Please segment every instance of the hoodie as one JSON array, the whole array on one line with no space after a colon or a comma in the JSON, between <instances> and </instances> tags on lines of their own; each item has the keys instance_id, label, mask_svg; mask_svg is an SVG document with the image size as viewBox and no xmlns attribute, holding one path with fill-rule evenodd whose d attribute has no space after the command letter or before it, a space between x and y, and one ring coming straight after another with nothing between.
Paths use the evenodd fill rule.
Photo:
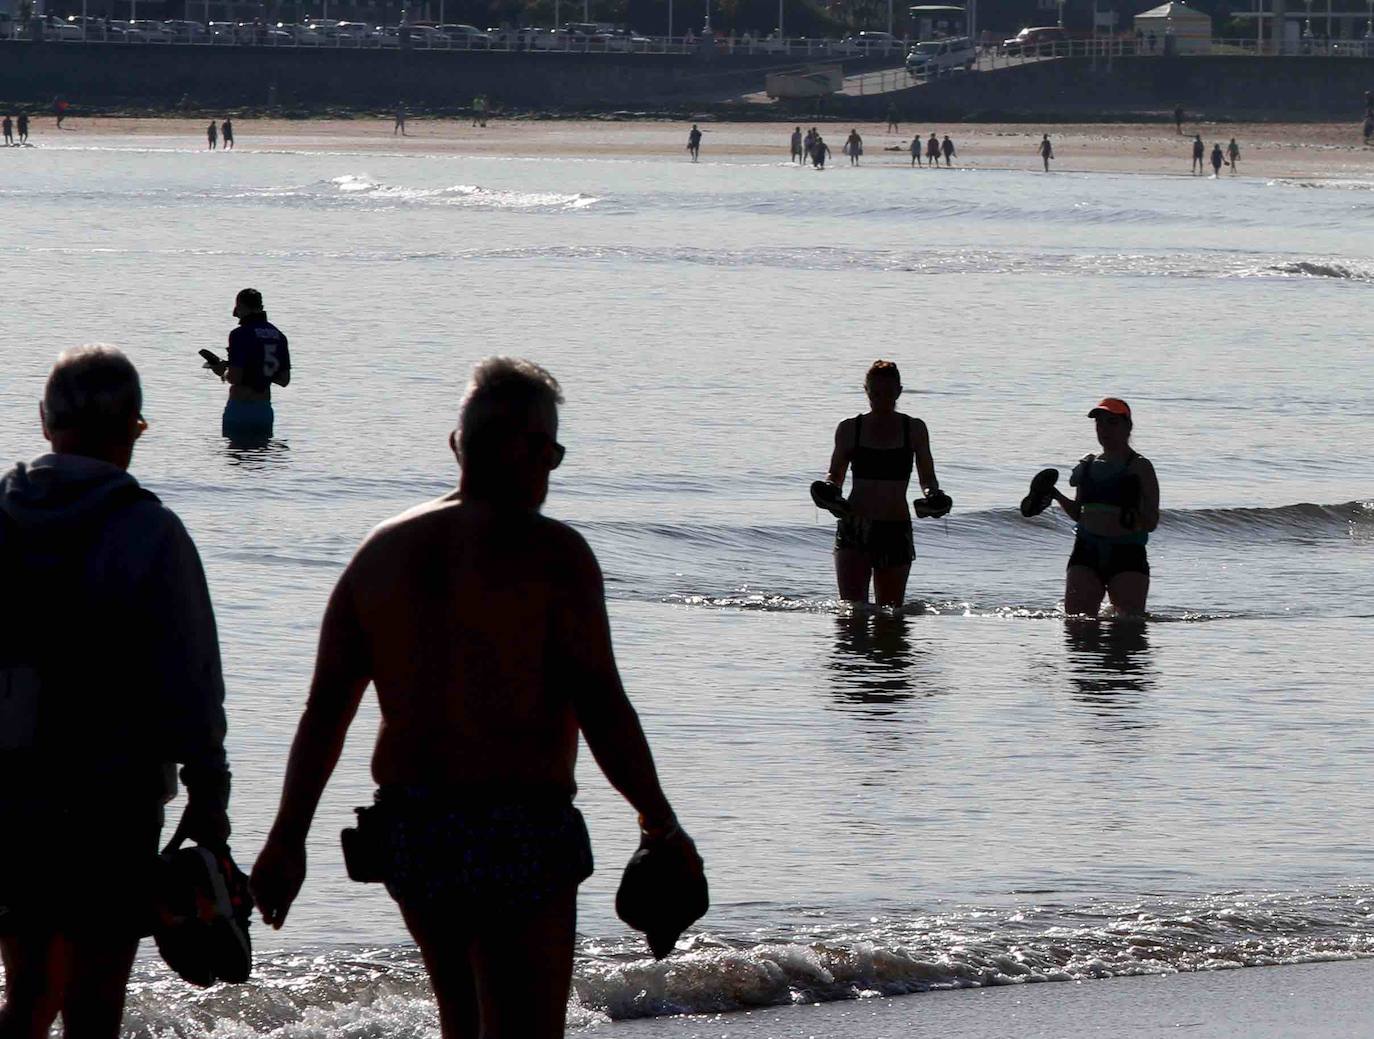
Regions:
<instances>
[{"instance_id":1,"label":"hoodie","mask_svg":"<svg viewBox=\"0 0 1374 1039\"><path fill-rule=\"evenodd\" d=\"M29 580L6 581L4 611L31 612L8 628L35 632L41 664L63 675L59 694L43 686L39 697L52 722L38 745L47 770L80 784L102 784L133 776L155 776L155 793L166 800L175 793L174 764L181 764L185 785L227 801L228 774L224 748L224 689L216 628L204 572L196 549L179 519L123 469L95 458L49 453L0 476L0 556L11 576L29 574ZM40 557L59 561L46 571L52 580L33 580Z\"/></svg>"}]
</instances>

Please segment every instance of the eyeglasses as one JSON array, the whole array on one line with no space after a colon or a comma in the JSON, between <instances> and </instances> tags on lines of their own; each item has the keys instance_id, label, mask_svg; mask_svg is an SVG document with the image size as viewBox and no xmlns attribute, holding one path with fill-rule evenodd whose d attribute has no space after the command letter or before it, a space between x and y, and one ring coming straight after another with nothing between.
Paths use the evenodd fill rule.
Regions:
<instances>
[{"instance_id":1,"label":"eyeglasses","mask_svg":"<svg viewBox=\"0 0 1374 1039\"><path fill-rule=\"evenodd\" d=\"M549 465L550 470L556 469L561 465L566 453L566 448L555 440L547 433L539 432L532 432L527 434L527 438L532 450L544 449L550 452L551 458Z\"/></svg>"}]
</instances>

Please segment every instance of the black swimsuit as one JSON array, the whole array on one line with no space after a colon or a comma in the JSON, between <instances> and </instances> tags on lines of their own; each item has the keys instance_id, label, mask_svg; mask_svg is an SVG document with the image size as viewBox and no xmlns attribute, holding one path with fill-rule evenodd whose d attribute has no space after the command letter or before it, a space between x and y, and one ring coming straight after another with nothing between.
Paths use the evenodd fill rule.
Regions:
<instances>
[{"instance_id":1,"label":"black swimsuit","mask_svg":"<svg viewBox=\"0 0 1374 1039\"><path fill-rule=\"evenodd\" d=\"M877 520L851 515L837 522L835 548L862 551L873 569L909 565L915 558L911 520ZM913 457L909 419L903 416L903 442L900 447L886 448L864 447L861 442L862 415L855 418L855 438L851 458L851 468L854 479L901 481L904 485L909 481L913 468Z\"/></svg>"}]
</instances>

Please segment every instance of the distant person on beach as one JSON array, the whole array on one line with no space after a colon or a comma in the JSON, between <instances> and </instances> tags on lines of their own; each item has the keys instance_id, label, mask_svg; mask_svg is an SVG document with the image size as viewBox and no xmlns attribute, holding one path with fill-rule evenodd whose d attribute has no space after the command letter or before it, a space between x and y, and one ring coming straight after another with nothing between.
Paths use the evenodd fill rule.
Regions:
<instances>
[{"instance_id":1,"label":"distant person on beach","mask_svg":"<svg viewBox=\"0 0 1374 1039\"><path fill-rule=\"evenodd\" d=\"M27 113L21 111L17 118L16 125L19 143L23 144L27 143L29 134L29 118Z\"/></svg>"},{"instance_id":2,"label":"distant person on beach","mask_svg":"<svg viewBox=\"0 0 1374 1039\"><path fill-rule=\"evenodd\" d=\"M218 128L215 121L211 120L208 125L206 130L207 146L209 150L215 150L218 142Z\"/></svg>"},{"instance_id":3,"label":"distant person on beach","mask_svg":"<svg viewBox=\"0 0 1374 1039\"><path fill-rule=\"evenodd\" d=\"M484 95L478 95L474 97L472 104L472 126L486 127L486 100Z\"/></svg>"},{"instance_id":4,"label":"distant person on beach","mask_svg":"<svg viewBox=\"0 0 1374 1039\"><path fill-rule=\"evenodd\" d=\"M1371 137L1374 137L1374 114L1366 116L1363 126L1363 139L1366 146L1370 145Z\"/></svg>"},{"instance_id":5,"label":"distant person on beach","mask_svg":"<svg viewBox=\"0 0 1374 1039\"><path fill-rule=\"evenodd\" d=\"M1176 124L1176 131L1180 136L1182 133L1182 126L1185 114L1182 106L1177 106L1174 111L1174 120Z\"/></svg>"},{"instance_id":6,"label":"distant person on beach","mask_svg":"<svg viewBox=\"0 0 1374 1039\"><path fill-rule=\"evenodd\" d=\"M394 117L393 136L399 134L403 136L407 136L406 127L406 114L403 106L398 104L395 110Z\"/></svg>"},{"instance_id":7,"label":"distant person on beach","mask_svg":"<svg viewBox=\"0 0 1374 1039\"><path fill-rule=\"evenodd\" d=\"M832 156L832 152L820 134L816 133L811 146L810 156L814 168L823 169L827 160Z\"/></svg>"},{"instance_id":8,"label":"distant person on beach","mask_svg":"<svg viewBox=\"0 0 1374 1039\"><path fill-rule=\"evenodd\" d=\"M699 158L700 143L702 134L697 124L694 124L690 132L689 131L687 149L691 157L692 162L697 162Z\"/></svg>"},{"instance_id":9,"label":"distant person on beach","mask_svg":"<svg viewBox=\"0 0 1374 1039\"><path fill-rule=\"evenodd\" d=\"M1368 117L1374 118L1374 91L1366 91L1365 95L1366 115Z\"/></svg>"},{"instance_id":10,"label":"distant person on beach","mask_svg":"<svg viewBox=\"0 0 1374 1039\"><path fill-rule=\"evenodd\" d=\"M913 167L921 165L921 160L923 148L923 142L921 136L917 135L912 138L909 148L911 156L911 163Z\"/></svg>"},{"instance_id":11,"label":"distant person on beach","mask_svg":"<svg viewBox=\"0 0 1374 1039\"><path fill-rule=\"evenodd\" d=\"M847 138L843 149L849 157L852 166L859 164L859 158L862 154L862 138L858 133L856 128L852 128L850 134Z\"/></svg>"},{"instance_id":12,"label":"distant person on beach","mask_svg":"<svg viewBox=\"0 0 1374 1039\"><path fill-rule=\"evenodd\" d=\"M1045 173L1049 171L1049 163L1054 158L1054 154L1051 142L1047 132L1043 136L1038 148L1038 152L1042 158Z\"/></svg>"},{"instance_id":13,"label":"distant person on beach","mask_svg":"<svg viewBox=\"0 0 1374 1039\"><path fill-rule=\"evenodd\" d=\"M1202 174L1205 170L1204 166L1205 146L1200 134L1197 134L1192 145L1192 161L1191 172L1195 175Z\"/></svg>"},{"instance_id":14,"label":"distant person on beach","mask_svg":"<svg viewBox=\"0 0 1374 1039\"><path fill-rule=\"evenodd\" d=\"M930 167L935 167L939 165L941 152L939 140L935 132L932 132L926 143L926 151L927 165Z\"/></svg>"},{"instance_id":15,"label":"distant person on beach","mask_svg":"<svg viewBox=\"0 0 1374 1039\"><path fill-rule=\"evenodd\" d=\"M6 977L0 1036L45 1038L60 1015L65 1036L113 1039L120 1035L126 989L141 937L150 933L151 871L160 849L166 802L176 793L177 764L187 796L177 829L190 841L219 849L230 835L221 660L212 605L198 552L181 521L128 473L136 443L146 430L139 374L125 355L111 346L85 346L62 353L49 375L40 407L42 431L52 450L0 477L0 544L10 599L0 631L0 681L5 689L0 814L6 849L0 880L0 943Z\"/></svg>"},{"instance_id":16,"label":"distant person on beach","mask_svg":"<svg viewBox=\"0 0 1374 1039\"><path fill-rule=\"evenodd\" d=\"M1214 173L1214 177L1219 177L1219 173L1222 166L1226 161L1223 154L1222 148L1219 142L1214 142L1214 146L1210 156L1210 160Z\"/></svg>"},{"instance_id":17,"label":"distant person on beach","mask_svg":"<svg viewBox=\"0 0 1374 1039\"><path fill-rule=\"evenodd\" d=\"M1232 175L1236 175L1240 153L1240 149L1234 136L1230 141L1227 147L1226 152L1228 163L1231 168Z\"/></svg>"},{"instance_id":18,"label":"distant person on beach","mask_svg":"<svg viewBox=\"0 0 1374 1039\"><path fill-rule=\"evenodd\" d=\"M803 143L803 136L798 125L792 133L790 141L791 157L792 161L800 163L804 162Z\"/></svg>"},{"instance_id":19,"label":"distant person on beach","mask_svg":"<svg viewBox=\"0 0 1374 1039\"><path fill-rule=\"evenodd\" d=\"M804 163L810 161L812 157L812 150L817 134L816 128L812 127L807 132L804 139Z\"/></svg>"},{"instance_id":20,"label":"distant person on beach","mask_svg":"<svg viewBox=\"0 0 1374 1039\"><path fill-rule=\"evenodd\" d=\"M1087 454L1074 469L1070 481L1077 494L1072 500L1054 488L1053 497L1076 524L1076 538L1067 569L1064 606L1066 615L1097 616L1105 594L1117 613L1141 614L1145 611L1150 571L1145 544L1159 522L1159 485L1152 464L1129 446L1134 423L1129 405L1117 398L1106 398L1090 411L1103 454Z\"/></svg>"},{"instance_id":21,"label":"distant person on beach","mask_svg":"<svg viewBox=\"0 0 1374 1039\"><path fill-rule=\"evenodd\" d=\"M11 146L15 143L13 137L13 121L9 115L5 115L2 121L0 121L0 129L3 133L3 141L6 146Z\"/></svg>"},{"instance_id":22,"label":"distant person on beach","mask_svg":"<svg viewBox=\"0 0 1374 1039\"><path fill-rule=\"evenodd\" d=\"M890 132L899 132L899 114L895 104L889 104L887 111L887 130Z\"/></svg>"},{"instance_id":23,"label":"distant person on beach","mask_svg":"<svg viewBox=\"0 0 1374 1039\"><path fill-rule=\"evenodd\" d=\"M65 118L69 103L59 95L54 97L53 104L53 108L55 116L55 124L57 129L62 129L62 124Z\"/></svg>"},{"instance_id":24,"label":"distant person on beach","mask_svg":"<svg viewBox=\"0 0 1374 1039\"><path fill-rule=\"evenodd\" d=\"M224 149L233 149L234 145L233 125L229 118L225 118L222 123L221 128L221 135Z\"/></svg>"},{"instance_id":25,"label":"distant person on beach","mask_svg":"<svg viewBox=\"0 0 1374 1039\"><path fill-rule=\"evenodd\" d=\"M951 166L951 160L956 154L955 147L950 137L946 134L943 138L941 144L941 149L945 162L946 167Z\"/></svg>"},{"instance_id":26,"label":"distant person on beach","mask_svg":"<svg viewBox=\"0 0 1374 1039\"><path fill-rule=\"evenodd\" d=\"M266 441L274 431L274 410L271 403L271 385L288 386L291 379L291 363L287 337L267 319L261 292L247 287L237 294L233 314L240 323L229 335L228 356L215 371L229 386L229 395L222 417L222 435L234 442L251 443Z\"/></svg>"},{"instance_id":27,"label":"distant person on beach","mask_svg":"<svg viewBox=\"0 0 1374 1039\"><path fill-rule=\"evenodd\" d=\"M846 474L852 469L853 479L844 517L838 519L834 549L834 562L840 599L849 602L868 603L870 583L878 606L900 607L903 603L911 564L915 557L911 514L906 495L914 465L922 489L929 495L939 491L926 424L920 419L900 413L895 409L903 388L898 367L892 361L878 360L869 369L863 383L870 407L869 412L839 422L825 482L842 491Z\"/></svg>"},{"instance_id":28,"label":"distant person on beach","mask_svg":"<svg viewBox=\"0 0 1374 1039\"><path fill-rule=\"evenodd\" d=\"M375 879L384 881L419 949L433 985L444 1039L484 1036L541 1039L563 1036L573 970L577 887L593 870L584 818L573 804L579 735L608 779L638 813L643 844L699 875L702 862L661 788L648 742L620 680L612 648L603 579L594 553L576 531L539 513L565 449L557 442L560 387L549 373L529 361L491 357L476 366L449 443L461 468L457 490L381 524L364 540L333 589L324 617L314 677L291 750L279 811L252 874L253 893L266 923L281 928L305 878L307 833L364 693L373 685L382 717L371 761L377 792L371 818L363 819Z\"/></svg>"}]
</instances>

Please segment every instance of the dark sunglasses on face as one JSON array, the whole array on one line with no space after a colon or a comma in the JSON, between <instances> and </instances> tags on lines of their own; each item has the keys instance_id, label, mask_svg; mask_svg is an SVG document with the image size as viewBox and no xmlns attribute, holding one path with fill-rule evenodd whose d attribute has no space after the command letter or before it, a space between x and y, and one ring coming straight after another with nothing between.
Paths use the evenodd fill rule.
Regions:
<instances>
[{"instance_id":1,"label":"dark sunglasses on face","mask_svg":"<svg viewBox=\"0 0 1374 1039\"><path fill-rule=\"evenodd\" d=\"M555 469L560 466L566 453L565 447L556 441L547 433L538 432L527 434L532 450L538 450L542 449L550 452L549 469Z\"/></svg>"}]
</instances>

